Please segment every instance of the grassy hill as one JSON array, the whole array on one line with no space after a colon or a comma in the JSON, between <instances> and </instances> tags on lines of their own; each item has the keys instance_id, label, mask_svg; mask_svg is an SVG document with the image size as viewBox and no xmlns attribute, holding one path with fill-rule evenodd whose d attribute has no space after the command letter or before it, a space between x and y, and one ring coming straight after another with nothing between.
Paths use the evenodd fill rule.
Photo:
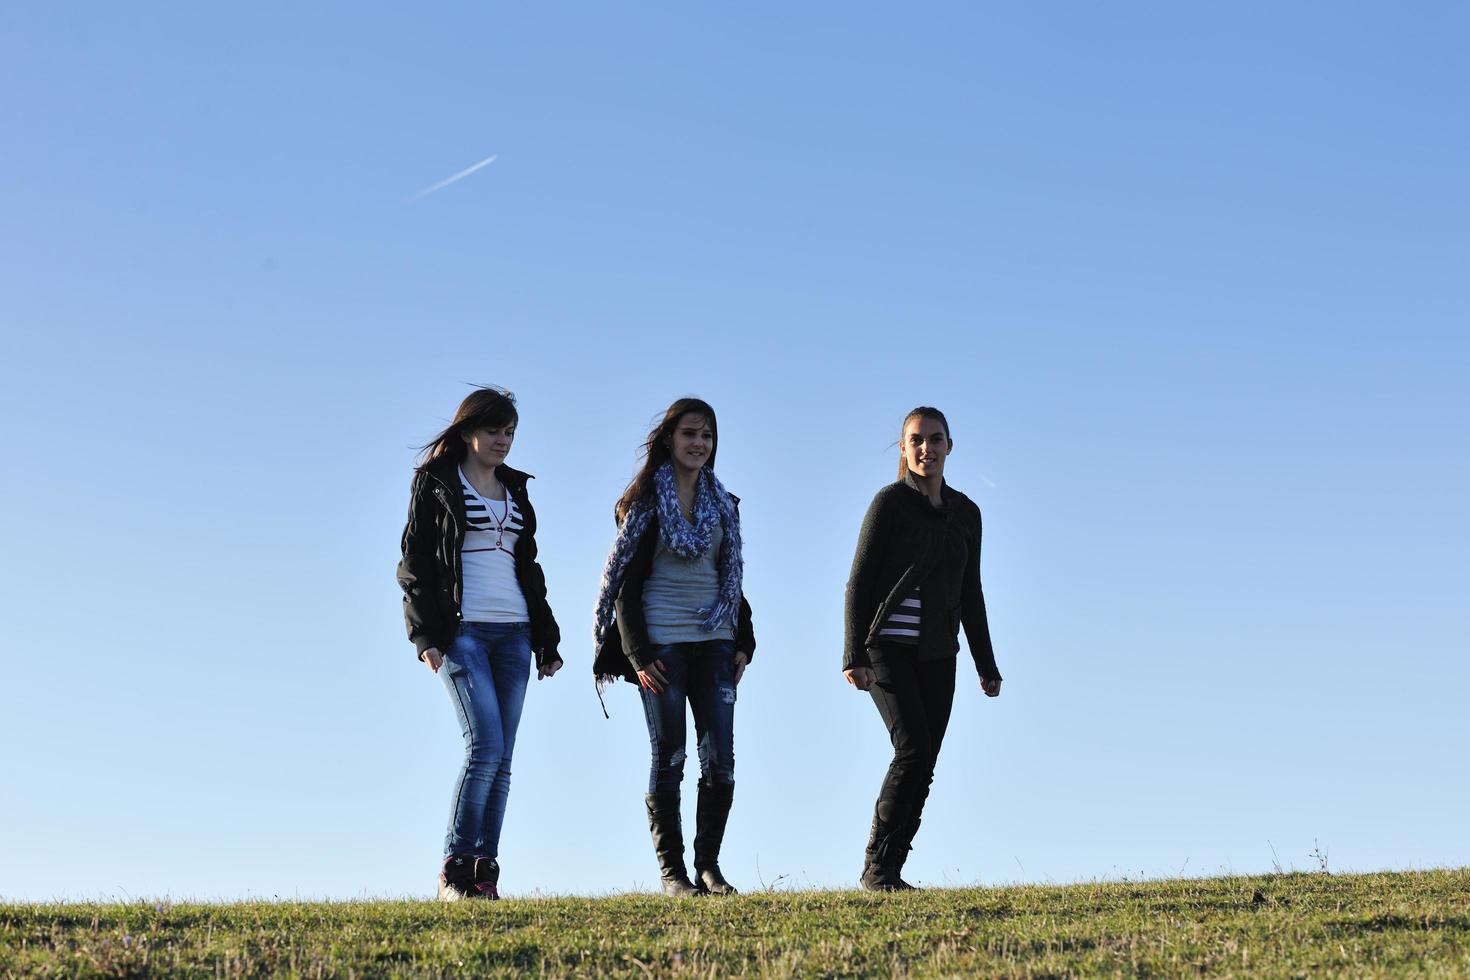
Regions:
<instances>
[{"instance_id":1,"label":"grassy hill","mask_svg":"<svg viewBox=\"0 0 1470 980\"><path fill-rule=\"evenodd\" d=\"M0 905L0 976L479 975L663 976L972 975L1028 977L1078 975L1176 976L1201 973L1220 976L1470 976L1470 869L1450 871L1355 875L1304 874L1149 882L938 890L886 897L855 892L789 892L677 901L645 895L532 899L442 905L427 901L201 904L150 901L125 904Z\"/></svg>"}]
</instances>

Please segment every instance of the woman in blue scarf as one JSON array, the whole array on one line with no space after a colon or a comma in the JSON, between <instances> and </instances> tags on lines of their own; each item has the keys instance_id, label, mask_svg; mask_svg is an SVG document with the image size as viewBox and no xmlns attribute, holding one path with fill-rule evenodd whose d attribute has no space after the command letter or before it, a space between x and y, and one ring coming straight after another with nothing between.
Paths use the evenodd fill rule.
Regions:
<instances>
[{"instance_id":1,"label":"woman in blue scarf","mask_svg":"<svg viewBox=\"0 0 1470 980\"><path fill-rule=\"evenodd\" d=\"M750 611L742 592L741 533L737 501L712 472L718 443L715 410L701 399L676 400L645 441L643 466L614 507L619 531L604 569L594 626L597 655L593 668L600 685L619 676L638 684L650 734L652 762L646 807L664 892L672 896L734 893L717 865L734 788L733 723L737 686L755 648ZM686 871L680 815L680 796L686 741L686 702L694 717L701 771L693 848L695 880Z\"/></svg>"}]
</instances>

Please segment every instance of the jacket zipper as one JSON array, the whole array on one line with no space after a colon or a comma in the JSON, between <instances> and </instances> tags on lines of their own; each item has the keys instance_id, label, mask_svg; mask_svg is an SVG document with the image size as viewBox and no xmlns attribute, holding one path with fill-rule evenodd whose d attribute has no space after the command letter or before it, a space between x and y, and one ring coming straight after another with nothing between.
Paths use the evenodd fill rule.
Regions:
<instances>
[{"instance_id":1,"label":"jacket zipper","mask_svg":"<svg viewBox=\"0 0 1470 980\"><path fill-rule=\"evenodd\" d=\"M462 556L458 547L453 547L455 541L451 540L452 565L454 576L452 595L456 608L456 627L462 620ZM454 526L454 538L458 539L459 523L449 496L450 491L435 477L436 488L435 494L443 505Z\"/></svg>"}]
</instances>

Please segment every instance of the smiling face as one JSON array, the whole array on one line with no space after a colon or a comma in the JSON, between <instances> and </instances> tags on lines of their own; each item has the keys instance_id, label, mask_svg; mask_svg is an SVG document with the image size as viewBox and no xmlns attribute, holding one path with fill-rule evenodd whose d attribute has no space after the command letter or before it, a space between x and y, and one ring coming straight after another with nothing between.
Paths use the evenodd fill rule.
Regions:
<instances>
[{"instance_id":1,"label":"smiling face","mask_svg":"<svg viewBox=\"0 0 1470 980\"><path fill-rule=\"evenodd\" d=\"M915 477L928 478L942 478L945 461L954 446L946 433L944 424L936 419L924 417L909 418L904 429L901 446L908 469Z\"/></svg>"},{"instance_id":2,"label":"smiling face","mask_svg":"<svg viewBox=\"0 0 1470 980\"><path fill-rule=\"evenodd\" d=\"M705 465L715 449L715 435L706 417L696 413L684 413L677 421L669 439L671 458L676 468L688 472L696 472Z\"/></svg>"},{"instance_id":3,"label":"smiling face","mask_svg":"<svg viewBox=\"0 0 1470 980\"><path fill-rule=\"evenodd\" d=\"M493 468L503 463L511 448L515 433L516 423L510 422L500 426L477 428L462 434L467 450L467 459L488 469Z\"/></svg>"}]
</instances>

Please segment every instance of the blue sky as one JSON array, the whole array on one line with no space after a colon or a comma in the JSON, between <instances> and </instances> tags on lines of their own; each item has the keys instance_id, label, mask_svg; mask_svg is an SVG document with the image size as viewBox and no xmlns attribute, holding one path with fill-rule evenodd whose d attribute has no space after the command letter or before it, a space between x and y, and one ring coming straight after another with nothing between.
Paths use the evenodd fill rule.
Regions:
<instances>
[{"instance_id":1,"label":"blue sky","mask_svg":"<svg viewBox=\"0 0 1470 980\"><path fill-rule=\"evenodd\" d=\"M852 886L888 745L873 705L840 683L841 593L866 501L893 474L898 421L918 402L944 408L957 441L948 474L985 512L984 576L1004 695L983 700L968 662L910 876L934 885L1308 869L1319 845L1334 870L1466 865L1467 661L1467 206L1463 5L1267 4L599 5L124 7L59 3L6 10L0 47L3 488L0 608L10 626L0 676L0 897L393 897L430 892L460 741L441 684L413 659L393 578L412 458L475 381L511 386L524 412L511 463L532 472L551 598L565 634L566 672L530 688L502 851L505 892L598 894L653 887L657 874L641 806L649 749L634 690L614 690L603 719L589 677L591 611L617 497L651 418L679 394L701 394L720 411L720 476L742 499L759 647L737 709L737 792L723 867L742 888ZM494 153L496 162L429 196L414 194Z\"/></svg>"}]
</instances>

